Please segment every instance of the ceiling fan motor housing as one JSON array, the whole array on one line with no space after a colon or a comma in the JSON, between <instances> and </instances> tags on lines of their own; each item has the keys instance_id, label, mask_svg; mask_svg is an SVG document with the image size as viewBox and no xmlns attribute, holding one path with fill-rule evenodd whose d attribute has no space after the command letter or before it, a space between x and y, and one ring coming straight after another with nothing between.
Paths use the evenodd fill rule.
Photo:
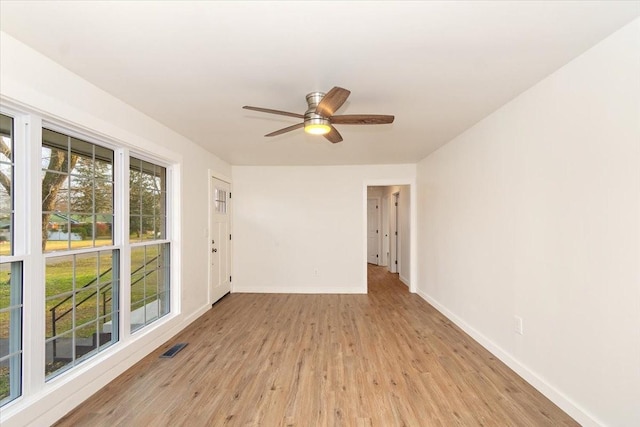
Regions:
<instances>
[{"instance_id":1,"label":"ceiling fan motor housing","mask_svg":"<svg viewBox=\"0 0 640 427\"><path fill-rule=\"evenodd\" d=\"M304 121L305 127L322 125L326 126L330 126L330 120L327 118L316 113L317 104L318 105L325 95L325 93L321 92L313 92L306 95L306 99L308 106L308 108L304 115Z\"/></svg>"}]
</instances>

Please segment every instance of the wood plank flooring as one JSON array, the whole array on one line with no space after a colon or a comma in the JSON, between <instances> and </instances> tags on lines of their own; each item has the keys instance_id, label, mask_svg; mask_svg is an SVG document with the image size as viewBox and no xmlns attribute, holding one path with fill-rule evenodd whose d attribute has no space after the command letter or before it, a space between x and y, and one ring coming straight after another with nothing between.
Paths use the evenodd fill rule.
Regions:
<instances>
[{"instance_id":1,"label":"wood plank flooring","mask_svg":"<svg viewBox=\"0 0 640 427\"><path fill-rule=\"evenodd\" d=\"M406 287L383 267L369 266L369 294L362 295L230 294L173 339L141 361L58 422L58 426L411 426L539 426L578 425L573 420L419 297L408 292ZM172 359L159 359L159 355L177 342L189 342L188 346Z\"/></svg>"}]
</instances>

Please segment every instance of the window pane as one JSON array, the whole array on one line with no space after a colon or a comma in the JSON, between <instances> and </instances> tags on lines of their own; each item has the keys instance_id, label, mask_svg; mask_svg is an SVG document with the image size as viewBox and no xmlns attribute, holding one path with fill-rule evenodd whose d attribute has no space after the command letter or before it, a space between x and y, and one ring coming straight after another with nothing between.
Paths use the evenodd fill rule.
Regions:
<instances>
[{"instance_id":1,"label":"window pane","mask_svg":"<svg viewBox=\"0 0 640 427\"><path fill-rule=\"evenodd\" d=\"M165 233L166 227L166 217L162 216L160 216L155 218L154 227L154 233L157 239L165 239L166 237Z\"/></svg>"},{"instance_id":2,"label":"window pane","mask_svg":"<svg viewBox=\"0 0 640 427\"><path fill-rule=\"evenodd\" d=\"M69 145L71 153L80 157L85 157L89 159L94 159L94 144L75 138L71 137L68 141L69 141Z\"/></svg>"},{"instance_id":3,"label":"window pane","mask_svg":"<svg viewBox=\"0 0 640 427\"><path fill-rule=\"evenodd\" d=\"M214 206L216 213L221 214L226 214L226 204L227 194L226 190L215 188L214 191Z\"/></svg>"},{"instance_id":4,"label":"window pane","mask_svg":"<svg viewBox=\"0 0 640 427\"><path fill-rule=\"evenodd\" d=\"M8 341L9 337L10 323L10 313L7 311L0 311L0 344L0 359L6 358L9 354L9 350L8 346L4 345L4 341Z\"/></svg>"},{"instance_id":5,"label":"window pane","mask_svg":"<svg viewBox=\"0 0 640 427\"><path fill-rule=\"evenodd\" d=\"M65 335L58 335L56 338L46 341L46 352L45 373L47 377L54 373L59 373L72 366L73 358L73 342L72 333L70 332Z\"/></svg>"},{"instance_id":6,"label":"window pane","mask_svg":"<svg viewBox=\"0 0 640 427\"><path fill-rule=\"evenodd\" d=\"M0 212L0 256L5 255L12 255L12 231L13 215Z\"/></svg>"},{"instance_id":7,"label":"window pane","mask_svg":"<svg viewBox=\"0 0 640 427\"><path fill-rule=\"evenodd\" d=\"M166 168L132 157L130 157L130 235L129 242L139 242L166 239Z\"/></svg>"},{"instance_id":8,"label":"window pane","mask_svg":"<svg viewBox=\"0 0 640 427\"><path fill-rule=\"evenodd\" d=\"M113 241L113 215L99 214L96 215L95 228L95 238L96 236L95 245L98 246L104 246L111 245Z\"/></svg>"},{"instance_id":9,"label":"window pane","mask_svg":"<svg viewBox=\"0 0 640 427\"><path fill-rule=\"evenodd\" d=\"M97 322L96 321L81 326L76 330L75 337L75 359L85 358L97 349Z\"/></svg>"},{"instance_id":10,"label":"window pane","mask_svg":"<svg viewBox=\"0 0 640 427\"><path fill-rule=\"evenodd\" d=\"M92 177L80 176L75 176L73 174L70 178L70 189L69 194L71 205L71 211L75 213L90 213L94 212L94 181Z\"/></svg>"},{"instance_id":11,"label":"window pane","mask_svg":"<svg viewBox=\"0 0 640 427\"><path fill-rule=\"evenodd\" d=\"M42 202L44 238L43 248L47 251L52 251L109 245L113 245L113 235L111 227L114 212L113 193L113 151L82 140L44 129L42 145L42 187L43 191ZM100 226L98 222L104 222L109 225Z\"/></svg>"},{"instance_id":12,"label":"window pane","mask_svg":"<svg viewBox=\"0 0 640 427\"><path fill-rule=\"evenodd\" d=\"M78 291L75 295L75 300L74 304L76 313L75 317L76 325L81 325L90 321L94 321L97 319L100 306L98 303L98 288L94 286Z\"/></svg>"},{"instance_id":13,"label":"window pane","mask_svg":"<svg viewBox=\"0 0 640 427\"><path fill-rule=\"evenodd\" d=\"M13 147L13 118L5 115L0 115L0 135L2 138L2 142L4 142L9 150L1 150L0 155L0 162L13 163L12 149Z\"/></svg>"},{"instance_id":14,"label":"window pane","mask_svg":"<svg viewBox=\"0 0 640 427\"><path fill-rule=\"evenodd\" d=\"M115 342L112 334L113 324L113 318L110 314L99 319L98 327L100 332L97 336L98 343L98 347L105 347Z\"/></svg>"},{"instance_id":15,"label":"window pane","mask_svg":"<svg viewBox=\"0 0 640 427\"><path fill-rule=\"evenodd\" d=\"M130 214L141 214L141 199L142 201L141 192L141 188L139 184L139 172L133 172L132 170L130 177L130 183L131 181L130 190Z\"/></svg>"},{"instance_id":16,"label":"window pane","mask_svg":"<svg viewBox=\"0 0 640 427\"><path fill-rule=\"evenodd\" d=\"M42 166L43 170L60 171L65 173L69 173L69 137L60 133L45 129L43 129L42 156Z\"/></svg>"},{"instance_id":17,"label":"window pane","mask_svg":"<svg viewBox=\"0 0 640 427\"><path fill-rule=\"evenodd\" d=\"M46 301L46 338L62 335L72 330L73 325L73 318L67 313L72 311L74 303L72 292L69 295L49 298Z\"/></svg>"},{"instance_id":18,"label":"window pane","mask_svg":"<svg viewBox=\"0 0 640 427\"><path fill-rule=\"evenodd\" d=\"M141 198L142 202L141 207L141 211L142 215L153 215L158 210L159 200L159 196L158 192L148 188L143 188L141 192Z\"/></svg>"},{"instance_id":19,"label":"window pane","mask_svg":"<svg viewBox=\"0 0 640 427\"><path fill-rule=\"evenodd\" d=\"M141 240L141 219L139 215L137 216L131 215L130 218L129 230L130 242L136 242Z\"/></svg>"},{"instance_id":20,"label":"window pane","mask_svg":"<svg viewBox=\"0 0 640 427\"><path fill-rule=\"evenodd\" d=\"M16 398L21 394L22 342L22 262L0 263L0 406Z\"/></svg>"},{"instance_id":21,"label":"window pane","mask_svg":"<svg viewBox=\"0 0 640 427\"><path fill-rule=\"evenodd\" d=\"M95 193L94 197L95 205L95 213L113 213L113 184L111 181L99 180L95 180Z\"/></svg>"},{"instance_id":22,"label":"window pane","mask_svg":"<svg viewBox=\"0 0 640 427\"><path fill-rule=\"evenodd\" d=\"M131 312L130 327L132 332L167 314L170 310L169 301L169 248L169 244L159 244L132 248L131 271Z\"/></svg>"},{"instance_id":23,"label":"window pane","mask_svg":"<svg viewBox=\"0 0 640 427\"><path fill-rule=\"evenodd\" d=\"M98 314L103 317L112 314L112 308L111 302L113 299L115 294L110 283L109 285L101 286L98 289L99 292L98 297L98 301L99 305L98 310Z\"/></svg>"},{"instance_id":24,"label":"window pane","mask_svg":"<svg viewBox=\"0 0 640 427\"><path fill-rule=\"evenodd\" d=\"M113 173L114 153L112 150L98 146L94 146L95 154L95 161L94 170L96 179L101 179L107 181L113 181Z\"/></svg>"},{"instance_id":25,"label":"window pane","mask_svg":"<svg viewBox=\"0 0 640 427\"><path fill-rule=\"evenodd\" d=\"M14 172L14 160L13 152L14 148L13 125L13 118L4 115L0 115L0 255L9 255L13 254L13 226L14 204L13 200Z\"/></svg>"},{"instance_id":26,"label":"window pane","mask_svg":"<svg viewBox=\"0 0 640 427\"><path fill-rule=\"evenodd\" d=\"M118 289L118 250L115 251L105 251L49 257L46 264L46 292L47 296L46 311L46 346L47 350L46 371L48 376L62 372L110 343L117 341Z\"/></svg>"},{"instance_id":27,"label":"window pane","mask_svg":"<svg viewBox=\"0 0 640 427\"><path fill-rule=\"evenodd\" d=\"M93 215L72 215L70 219L71 223L70 229L71 229L70 239L71 243L71 248L75 249L95 246L94 241L94 229L95 221Z\"/></svg>"},{"instance_id":28,"label":"window pane","mask_svg":"<svg viewBox=\"0 0 640 427\"><path fill-rule=\"evenodd\" d=\"M160 227L156 227L156 220L159 219L152 215L150 216L143 216L142 219L143 231L142 236L142 240L155 240L159 238L159 234L155 231Z\"/></svg>"}]
</instances>

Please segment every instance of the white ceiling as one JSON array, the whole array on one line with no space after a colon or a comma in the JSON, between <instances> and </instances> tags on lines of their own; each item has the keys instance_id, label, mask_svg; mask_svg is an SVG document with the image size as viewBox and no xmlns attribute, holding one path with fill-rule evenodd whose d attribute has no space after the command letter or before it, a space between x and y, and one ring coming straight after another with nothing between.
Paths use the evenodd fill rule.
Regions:
<instances>
[{"instance_id":1,"label":"white ceiling","mask_svg":"<svg viewBox=\"0 0 640 427\"><path fill-rule=\"evenodd\" d=\"M640 1L475 2L172 2L0 1L0 28L91 82L235 165L306 165L414 163L418 161L640 14ZM304 113L306 93L317 90L326 91L335 85L350 89L353 94L337 114L395 114L393 125L359 126L338 125L345 141L332 145L322 137L306 135L301 129L278 137L264 138L264 134L297 123L297 119L242 110L243 104Z\"/></svg>"}]
</instances>

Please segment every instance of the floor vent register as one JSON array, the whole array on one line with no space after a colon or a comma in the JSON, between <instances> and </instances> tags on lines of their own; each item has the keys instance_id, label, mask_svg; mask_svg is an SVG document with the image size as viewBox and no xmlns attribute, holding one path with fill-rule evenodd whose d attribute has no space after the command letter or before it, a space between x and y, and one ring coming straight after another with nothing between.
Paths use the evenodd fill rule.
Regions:
<instances>
[{"instance_id":1,"label":"floor vent register","mask_svg":"<svg viewBox=\"0 0 640 427\"><path fill-rule=\"evenodd\" d=\"M172 347L160 356L162 358L171 358L173 357L184 348L186 347L188 343L178 343Z\"/></svg>"}]
</instances>

